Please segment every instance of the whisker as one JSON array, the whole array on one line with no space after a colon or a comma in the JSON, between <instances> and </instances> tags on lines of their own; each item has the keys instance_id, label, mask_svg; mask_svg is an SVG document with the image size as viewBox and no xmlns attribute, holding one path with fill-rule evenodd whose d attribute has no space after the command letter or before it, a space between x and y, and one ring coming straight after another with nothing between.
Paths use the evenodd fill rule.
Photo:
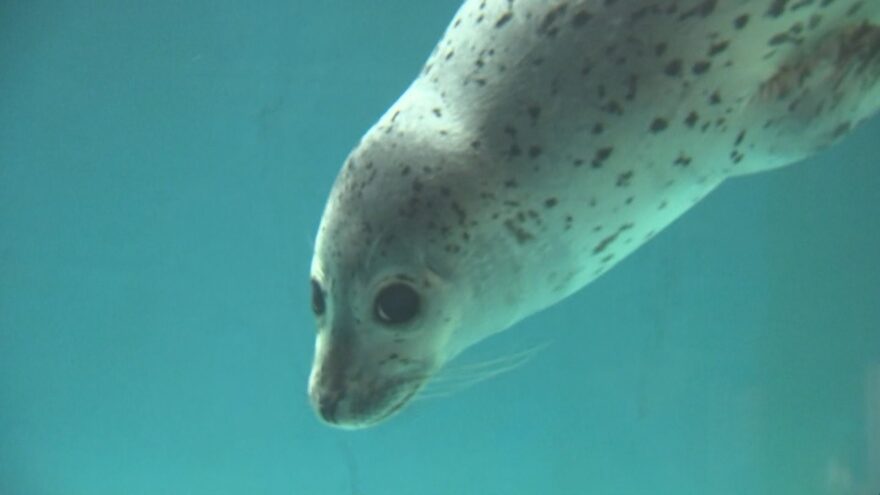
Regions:
<instances>
[{"instance_id":1,"label":"whisker","mask_svg":"<svg viewBox=\"0 0 880 495\"><path fill-rule=\"evenodd\" d=\"M476 384L513 370L524 364L550 344L548 342L519 352L486 361L458 366L444 370L434 377L430 381L417 395L413 400L422 400L446 397Z\"/></svg>"},{"instance_id":2,"label":"whisker","mask_svg":"<svg viewBox=\"0 0 880 495\"><path fill-rule=\"evenodd\" d=\"M453 375L457 373L479 372L488 368L513 364L518 366L528 361L538 353L551 344L547 342L542 344L534 346L528 349L504 356L480 362L451 366L444 369L441 373L444 375Z\"/></svg>"},{"instance_id":3,"label":"whisker","mask_svg":"<svg viewBox=\"0 0 880 495\"><path fill-rule=\"evenodd\" d=\"M458 392L465 389L514 369L512 368L500 370L457 382L458 383L444 383L439 387L433 387L429 386L416 397L420 400L447 397L453 395Z\"/></svg>"},{"instance_id":4,"label":"whisker","mask_svg":"<svg viewBox=\"0 0 880 495\"><path fill-rule=\"evenodd\" d=\"M441 384L445 383L465 381L484 376L498 374L512 370L524 364L529 360L525 358L519 360L506 363L498 363L492 368L469 370L454 370L451 372L441 372L431 380L431 382Z\"/></svg>"}]
</instances>

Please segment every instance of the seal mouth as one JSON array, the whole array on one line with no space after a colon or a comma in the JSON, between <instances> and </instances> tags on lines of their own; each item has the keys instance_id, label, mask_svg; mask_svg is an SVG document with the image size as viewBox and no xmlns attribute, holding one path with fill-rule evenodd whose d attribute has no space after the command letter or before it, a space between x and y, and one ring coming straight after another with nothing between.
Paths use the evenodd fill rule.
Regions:
<instances>
[{"instance_id":1,"label":"seal mouth","mask_svg":"<svg viewBox=\"0 0 880 495\"><path fill-rule=\"evenodd\" d=\"M359 429L373 426L382 422L402 410L423 386L425 380L415 379L395 380L392 384L386 385L378 389L366 390L360 390L348 388L333 392L325 390L318 390L311 394L313 408L323 422L335 427L347 429Z\"/></svg>"},{"instance_id":2,"label":"seal mouth","mask_svg":"<svg viewBox=\"0 0 880 495\"><path fill-rule=\"evenodd\" d=\"M381 414L370 420L371 421L364 426L371 426L379 423L389 418L404 408L415 395L421 387L421 384L415 386L409 391L399 400L391 404L394 404Z\"/></svg>"}]
</instances>

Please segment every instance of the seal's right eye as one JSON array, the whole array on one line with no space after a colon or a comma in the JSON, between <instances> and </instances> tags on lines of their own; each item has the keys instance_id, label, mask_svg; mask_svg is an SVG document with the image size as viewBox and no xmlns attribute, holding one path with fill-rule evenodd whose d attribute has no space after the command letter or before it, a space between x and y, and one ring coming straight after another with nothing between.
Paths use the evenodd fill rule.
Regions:
<instances>
[{"instance_id":1,"label":"seal's right eye","mask_svg":"<svg viewBox=\"0 0 880 495\"><path fill-rule=\"evenodd\" d=\"M326 309L324 293L319 283L315 279L311 279L311 304L313 312L317 316L323 315Z\"/></svg>"},{"instance_id":2,"label":"seal's right eye","mask_svg":"<svg viewBox=\"0 0 880 495\"><path fill-rule=\"evenodd\" d=\"M375 300L374 312L377 319L386 324L400 324L408 322L418 314L420 307L420 299L418 293L410 285L397 282L389 285L380 290Z\"/></svg>"}]
</instances>

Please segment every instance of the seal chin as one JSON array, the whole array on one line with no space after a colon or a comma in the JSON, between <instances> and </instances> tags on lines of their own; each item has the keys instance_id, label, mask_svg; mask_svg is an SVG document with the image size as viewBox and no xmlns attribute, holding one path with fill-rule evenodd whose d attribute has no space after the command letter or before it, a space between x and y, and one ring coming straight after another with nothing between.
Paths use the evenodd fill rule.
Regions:
<instances>
[{"instance_id":1,"label":"seal chin","mask_svg":"<svg viewBox=\"0 0 880 495\"><path fill-rule=\"evenodd\" d=\"M373 426L389 418L402 409L418 391L424 382L420 380L411 380L388 385L378 388L360 390L355 388L347 389L328 390L319 388L313 389L310 394L312 406L319 417L326 423L335 427L346 429L360 429Z\"/></svg>"}]
</instances>

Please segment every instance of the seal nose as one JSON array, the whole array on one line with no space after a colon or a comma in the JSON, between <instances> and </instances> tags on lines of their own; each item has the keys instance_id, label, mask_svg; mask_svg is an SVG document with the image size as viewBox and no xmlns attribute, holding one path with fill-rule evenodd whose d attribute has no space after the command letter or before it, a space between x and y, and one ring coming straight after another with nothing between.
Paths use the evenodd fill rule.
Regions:
<instances>
[{"instance_id":1,"label":"seal nose","mask_svg":"<svg viewBox=\"0 0 880 495\"><path fill-rule=\"evenodd\" d=\"M319 395L315 401L315 407L320 417L325 421L329 423L336 423L336 417L338 406L340 402L341 394L332 392L328 392Z\"/></svg>"},{"instance_id":2,"label":"seal nose","mask_svg":"<svg viewBox=\"0 0 880 495\"><path fill-rule=\"evenodd\" d=\"M321 419L330 424L337 424L339 421L340 404L344 401L344 389L337 386L329 386L326 384L316 384L310 387L309 396L313 408Z\"/></svg>"},{"instance_id":3,"label":"seal nose","mask_svg":"<svg viewBox=\"0 0 880 495\"><path fill-rule=\"evenodd\" d=\"M336 425L343 421L346 414L345 400L349 386L348 382L353 364L352 359L353 337L348 329L335 327L322 334L316 353L309 385L309 394L313 408L319 417L328 423Z\"/></svg>"}]
</instances>

